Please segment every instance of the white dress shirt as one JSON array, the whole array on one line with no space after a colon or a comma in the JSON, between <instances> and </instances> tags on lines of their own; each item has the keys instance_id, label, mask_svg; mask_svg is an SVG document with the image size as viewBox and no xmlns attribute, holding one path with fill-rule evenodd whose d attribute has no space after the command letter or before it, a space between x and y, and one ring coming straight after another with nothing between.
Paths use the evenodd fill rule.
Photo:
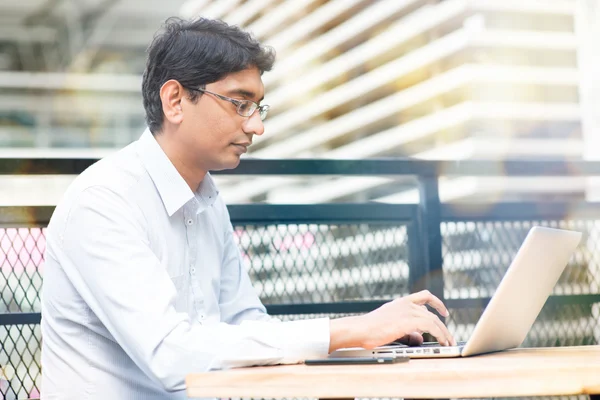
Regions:
<instances>
[{"instance_id":1,"label":"white dress shirt","mask_svg":"<svg viewBox=\"0 0 600 400\"><path fill-rule=\"evenodd\" d=\"M186 399L184 378L189 373L242 366L298 362L307 358L326 356L329 345L329 320L323 319L283 322L268 316L252 286L235 243L227 209L210 176L206 176L196 193L192 192L148 129L138 141L93 165L76 178L57 207L48 227L42 299L42 399L79 400Z\"/></svg>"}]
</instances>

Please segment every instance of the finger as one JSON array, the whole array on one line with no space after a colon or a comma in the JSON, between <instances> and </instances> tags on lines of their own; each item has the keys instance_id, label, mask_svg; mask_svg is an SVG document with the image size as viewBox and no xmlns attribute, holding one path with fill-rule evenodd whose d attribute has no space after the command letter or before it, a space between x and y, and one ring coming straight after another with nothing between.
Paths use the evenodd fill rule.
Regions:
<instances>
[{"instance_id":1,"label":"finger","mask_svg":"<svg viewBox=\"0 0 600 400\"><path fill-rule=\"evenodd\" d=\"M398 342L405 345L410 345L410 339L411 341L410 335L406 335L396 340L395 342Z\"/></svg>"},{"instance_id":2,"label":"finger","mask_svg":"<svg viewBox=\"0 0 600 400\"><path fill-rule=\"evenodd\" d=\"M412 333L405 335L399 339L395 341L408 346L418 346L422 344L423 342L423 336L418 332L412 332Z\"/></svg>"},{"instance_id":3,"label":"finger","mask_svg":"<svg viewBox=\"0 0 600 400\"><path fill-rule=\"evenodd\" d=\"M447 317L449 316L449 312L441 300L437 297L427 290L424 290L413 294L412 293L409 297L412 302L419 305L423 305L428 304L439 312L441 316Z\"/></svg>"},{"instance_id":4,"label":"finger","mask_svg":"<svg viewBox=\"0 0 600 400\"><path fill-rule=\"evenodd\" d=\"M448 343L446 335L442 328L432 319L426 315L422 315L419 319L418 324L419 330L423 332L427 332L436 338L439 343L444 346L448 345Z\"/></svg>"},{"instance_id":5,"label":"finger","mask_svg":"<svg viewBox=\"0 0 600 400\"><path fill-rule=\"evenodd\" d=\"M423 310L422 306L415 306L416 314L421 318L427 318L437 327L437 331L441 333L443 337L436 336L433 332L428 332L435 336L439 343L443 345L454 345L455 343L454 339L450 333L447 328L439 318L433 313L427 310Z\"/></svg>"},{"instance_id":6,"label":"finger","mask_svg":"<svg viewBox=\"0 0 600 400\"><path fill-rule=\"evenodd\" d=\"M410 346L418 346L422 344L423 344L423 336L418 332L413 332L408 335L406 335L407 340L407 344Z\"/></svg>"},{"instance_id":7,"label":"finger","mask_svg":"<svg viewBox=\"0 0 600 400\"><path fill-rule=\"evenodd\" d=\"M428 311L427 315L434 323L440 330L443 334L445 338L446 345L455 345L456 343L453 337L445 325L439 318L438 316Z\"/></svg>"}]
</instances>

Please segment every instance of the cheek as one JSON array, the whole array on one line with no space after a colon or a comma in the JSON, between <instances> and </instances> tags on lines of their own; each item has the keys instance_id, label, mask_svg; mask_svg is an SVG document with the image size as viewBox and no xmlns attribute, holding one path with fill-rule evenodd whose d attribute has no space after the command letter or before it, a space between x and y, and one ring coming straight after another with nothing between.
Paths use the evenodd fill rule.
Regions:
<instances>
[{"instance_id":1,"label":"cheek","mask_svg":"<svg viewBox=\"0 0 600 400\"><path fill-rule=\"evenodd\" d=\"M237 138L242 130L240 121L232 116L219 109L213 109L209 106L194 114L184 120L186 127L187 136L189 141L188 144L198 149L196 150L209 149L216 151L227 146Z\"/></svg>"},{"instance_id":2,"label":"cheek","mask_svg":"<svg viewBox=\"0 0 600 400\"><path fill-rule=\"evenodd\" d=\"M206 121L208 122L206 128L207 132L206 136L210 138L213 144L218 144L222 146L229 145L238 135L240 128L236 122L236 120L228 116L223 117L216 117Z\"/></svg>"}]
</instances>

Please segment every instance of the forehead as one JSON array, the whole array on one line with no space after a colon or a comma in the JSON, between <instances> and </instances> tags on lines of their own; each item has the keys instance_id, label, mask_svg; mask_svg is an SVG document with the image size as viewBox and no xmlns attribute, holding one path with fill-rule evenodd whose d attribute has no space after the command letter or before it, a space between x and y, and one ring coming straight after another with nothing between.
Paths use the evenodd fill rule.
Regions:
<instances>
[{"instance_id":1,"label":"forehead","mask_svg":"<svg viewBox=\"0 0 600 400\"><path fill-rule=\"evenodd\" d=\"M222 91L232 92L239 91L248 92L254 94L259 99L263 97L264 93L264 87L259 70L255 66L247 69L229 74L220 80L209 85L207 85L207 89L210 87L214 89L218 89Z\"/></svg>"}]
</instances>

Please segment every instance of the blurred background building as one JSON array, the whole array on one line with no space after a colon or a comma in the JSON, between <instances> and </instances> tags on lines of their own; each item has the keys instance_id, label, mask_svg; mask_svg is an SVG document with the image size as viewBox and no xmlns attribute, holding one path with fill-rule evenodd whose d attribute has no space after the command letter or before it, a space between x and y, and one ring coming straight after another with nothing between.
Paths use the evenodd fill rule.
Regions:
<instances>
[{"instance_id":1,"label":"blurred background building","mask_svg":"<svg viewBox=\"0 0 600 400\"><path fill-rule=\"evenodd\" d=\"M279 58L274 70L265 74L266 104L272 105L264 136L255 138L249 157L358 159L380 157L457 160L600 160L600 143L600 0L0 0L0 157L102 157L137 139L146 128L140 90L146 49L154 33L169 16L219 18L252 31L257 38L276 49ZM257 291L266 304L388 299L410 290L410 269L422 264L406 255L416 254L415 224L392 216L385 222L358 215L356 222L310 223L261 221L257 226L234 220L236 236ZM596 296L600 286L600 258L597 251L600 226L596 211L583 218L560 215L547 222L521 216L485 217L483 210L472 210L477 219L462 217L441 222L445 300L474 300L452 311L449 327L462 340L472 331L486 298L492 294L530 226L540 224L580 230L586 233L585 243L565 271L553 294ZM419 198L412 178L363 178L218 176L220 189L226 202L316 203L349 201L416 202ZM441 177L439 189L442 202L494 202L599 199L596 178L573 177ZM36 221L24 225L0 227L0 312L39 312L46 229ZM9 391L0 373L0 393L6 398L38 397L40 325L0 326L0 364L13 386ZM600 303L579 300L581 304L554 305L542 314L526 343L538 346L600 343ZM0 205L55 205L73 176L0 175Z\"/></svg>"},{"instance_id":2,"label":"blurred background building","mask_svg":"<svg viewBox=\"0 0 600 400\"><path fill-rule=\"evenodd\" d=\"M600 70L599 56L592 53L594 38L600 39L596 0L188 0L4 0L0 2L0 158L26 155L75 156L103 156L137 139L145 127L140 88L146 48L163 21L170 16L219 18L249 30L260 40L276 49L279 58L274 70L264 75L266 103L272 106L264 135L256 138L249 157L270 158L316 157L326 158L411 157L426 159L596 159L600 153L600 140L589 133L600 126L597 118L600 91L593 72ZM411 180L382 178L303 179L218 177L227 203L257 202L302 203L363 200L412 203L418 199ZM447 178L440 183L440 195L443 201L583 198L594 183L582 178ZM46 177L31 186L31 177L3 178L0 185L16 189L0 193L0 204L55 204L70 178Z\"/></svg>"}]
</instances>

